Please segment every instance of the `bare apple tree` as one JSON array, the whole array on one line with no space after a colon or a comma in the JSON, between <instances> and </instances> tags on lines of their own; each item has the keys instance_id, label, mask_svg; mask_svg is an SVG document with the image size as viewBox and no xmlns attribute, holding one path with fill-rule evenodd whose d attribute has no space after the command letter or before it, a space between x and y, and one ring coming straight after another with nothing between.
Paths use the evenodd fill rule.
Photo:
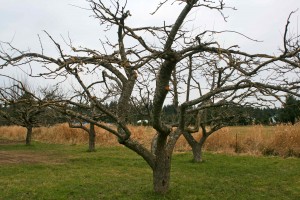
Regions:
<instances>
[{"instance_id":1,"label":"bare apple tree","mask_svg":"<svg viewBox=\"0 0 300 200\"><path fill-rule=\"evenodd\" d=\"M84 130L88 134L89 138L88 140L89 144L88 151L92 152L96 151L95 145L96 141L96 137L95 124L92 122L87 123L83 120L73 115L69 115L69 117L65 112L67 109L66 110L65 105L62 109L61 107L57 108L57 106L53 108L55 109L62 114L65 114L70 128L76 128ZM101 113L96 113L96 108L92 102L90 104L86 98L82 98L85 96L81 94L79 95L80 99L77 104L73 105L71 109L75 112L80 114L81 115L88 115L95 121L99 121L102 117ZM81 105L85 105L84 107ZM87 128L87 124L89 124L88 126Z\"/></svg>"},{"instance_id":2,"label":"bare apple tree","mask_svg":"<svg viewBox=\"0 0 300 200\"><path fill-rule=\"evenodd\" d=\"M206 34L216 35L223 32L209 31L205 31L196 36L192 46L188 47L184 50L188 57L183 59L184 63L180 63L176 69L181 75L174 75L172 81L174 89L173 95L174 101L174 106L181 110L181 114L186 113L193 116L193 124L186 120L183 134L192 148L194 162L202 162L202 148L207 138L216 131L237 121L242 118L249 118L246 112L237 112L237 107L245 107L249 106L254 107L276 107L276 102L284 103L285 93L293 94L299 97L299 76L300 44L299 35L290 34L288 37L290 18L294 12L290 12L284 31L283 43L280 55L255 54L251 54L244 52L238 50L237 46L233 46L226 49L220 47L219 43L210 39L207 42ZM186 101L179 107L177 102L180 97L180 93ZM197 141L192 133L202 132L201 138ZM244 35L241 35L248 39L254 40ZM182 89L180 92L180 84ZM187 119L189 117L181 117Z\"/></svg>"},{"instance_id":3,"label":"bare apple tree","mask_svg":"<svg viewBox=\"0 0 300 200\"><path fill-rule=\"evenodd\" d=\"M250 97L259 95L274 96L280 100L279 90L297 95L297 90L299 86L298 75L290 79L287 73L299 72L299 43L292 43L299 40L298 36L290 40L285 34L283 51L280 55L252 54L240 51L236 46L222 48L214 38L208 36L213 32L206 31L195 34L195 30L191 30L187 27L185 22L189 20L188 16L192 10L197 11L200 7L218 11L222 15L222 10L226 7L223 0L213 1L188 0L180 2L182 9L178 15L174 15L174 23L168 24L135 27L127 25L127 20L134 17L126 7L128 1L113 0L106 3L102 1L88 0L91 10L96 18L107 32L107 37L101 38L102 47L97 50L85 47L75 47L70 40L69 45L72 51L69 55L52 36L46 32L60 54L56 57L45 55L43 51L39 53L18 50L9 43L2 43L1 58L1 67L17 66L21 67L27 64L42 63L44 72L30 75L51 78L63 77L67 79L75 79L78 84L76 90L81 92L95 108L96 112L111 119L118 128L115 129L100 121L94 119L92 114L76 112L69 107L75 105L84 109L90 109L90 105L81 104L72 97L58 104L53 104L57 109L61 109L68 115L96 125L108 131L117 137L120 144L124 145L138 154L146 161L153 171L153 183L155 192L165 194L169 188L172 153L176 142L182 133L188 138L193 131L198 125L191 127L187 116L194 112L201 116L201 111L208 107L222 105L229 102L235 103L246 100L243 95ZM149 99L145 103L151 111L151 123L157 133L153 140L153 151L148 149L136 140L131 137L131 131L128 127L131 101L143 101ZM169 98L173 98L174 102L177 106L177 122L173 124L167 124L163 122L162 111ZM156 10L152 14L154 15L171 0L165 0L158 5ZM116 109L111 110L105 105L113 100L117 102ZM201 79L207 79L207 83L203 89ZM4 51L3 46L9 47L13 52ZM182 82L188 86L187 90L183 90ZM142 96L150 94L149 98ZM262 73L264 78L260 78Z\"/></svg>"},{"instance_id":4,"label":"bare apple tree","mask_svg":"<svg viewBox=\"0 0 300 200\"><path fill-rule=\"evenodd\" d=\"M10 77L5 77L9 79L14 81L10 85L6 87L4 86L0 88L0 101L1 105L0 112L0 117L4 120L10 125L15 125L24 127L27 129L25 143L30 146L32 138L32 132L34 127L47 126L56 123L57 121L52 119L58 119L59 117L55 111L48 107L48 103L46 102L53 101L57 97L53 95L49 95L51 90L47 89L48 93L45 93L45 88L39 93L43 94L37 99L38 91L34 91L26 82L19 81Z\"/></svg>"}]
</instances>

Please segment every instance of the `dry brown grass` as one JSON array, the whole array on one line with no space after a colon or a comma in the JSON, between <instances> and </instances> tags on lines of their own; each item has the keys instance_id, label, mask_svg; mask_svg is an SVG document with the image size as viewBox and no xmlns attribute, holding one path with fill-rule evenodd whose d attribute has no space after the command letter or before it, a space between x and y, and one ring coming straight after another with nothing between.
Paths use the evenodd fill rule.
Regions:
<instances>
[{"instance_id":1,"label":"dry brown grass","mask_svg":"<svg viewBox=\"0 0 300 200\"><path fill-rule=\"evenodd\" d=\"M210 151L230 153L237 153L257 155L278 155L286 157L293 156L300 157L300 124L299 124L293 126L291 125L263 126L259 125L254 126L234 127L227 127L222 129L215 133L207 140L206 144L205 149Z\"/></svg>"},{"instance_id":2,"label":"dry brown grass","mask_svg":"<svg viewBox=\"0 0 300 200\"><path fill-rule=\"evenodd\" d=\"M25 140L26 133L26 129L22 127L18 126L0 126L0 138L5 139L9 139L17 141Z\"/></svg>"},{"instance_id":3,"label":"dry brown grass","mask_svg":"<svg viewBox=\"0 0 300 200\"><path fill-rule=\"evenodd\" d=\"M204 150L223 153L236 153L256 155L277 155L286 157L291 156L300 157L300 124L294 126L290 125L264 126L257 125L255 126L231 127L226 127L213 134L206 142ZM88 144L88 137L87 133L80 129L70 129L67 124L60 124L50 127L35 128L33 132L33 140L48 143L71 144ZM149 148L150 148L151 140L155 134L155 132L151 127L141 126L128 126L132 131L132 137L140 142ZM2 126L0 129L0 138L20 141L25 139L26 129L18 126ZM119 145L115 136L102 129L97 127L96 130L96 144L102 146L117 146ZM175 151L187 151L191 149L183 137L180 137L175 147ZM196 133L195 137L200 138L200 133Z\"/></svg>"}]
</instances>

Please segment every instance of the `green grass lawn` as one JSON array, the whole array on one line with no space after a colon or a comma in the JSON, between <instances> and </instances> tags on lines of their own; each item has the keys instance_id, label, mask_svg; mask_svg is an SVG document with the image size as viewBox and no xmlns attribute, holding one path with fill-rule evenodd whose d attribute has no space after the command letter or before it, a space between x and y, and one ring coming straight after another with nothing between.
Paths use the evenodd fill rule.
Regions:
<instances>
[{"instance_id":1,"label":"green grass lawn","mask_svg":"<svg viewBox=\"0 0 300 200\"><path fill-rule=\"evenodd\" d=\"M205 153L205 162L199 164L191 163L191 153L182 153L173 155L170 192L164 196L155 195L152 191L152 172L145 162L138 155L123 147L97 148L97 152L91 153L86 152L86 146L77 145L73 146L35 143L31 146L19 145L0 145L0 152L15 155L21 153L35 157L39 157L41 161L25 161L6 163L2 161L0 165L0 199L117 199L243 199L300 199L300 159L292 158L285 159L277 157L265 157L233 156Z\"/></svg>"}]
</instances>

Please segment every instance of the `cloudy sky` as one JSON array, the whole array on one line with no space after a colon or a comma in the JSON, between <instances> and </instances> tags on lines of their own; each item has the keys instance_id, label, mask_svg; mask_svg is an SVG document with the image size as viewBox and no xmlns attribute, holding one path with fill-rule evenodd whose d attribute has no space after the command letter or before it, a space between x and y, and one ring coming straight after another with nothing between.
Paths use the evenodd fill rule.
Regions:
<instances>
[{"instance_id":1,"label":"cloudy sky","mask_svg":"<svg viewBox=\"0 0 300 200\"><path fill-rule=\"evenodd\" d=\"M13 45L21 49L30 49L35 52L40 50L38 35L42 38L43 45L50 55L55 51L52 45L43 32L45 30L62 43L61 36L67 38L69 34L74 44L92 48L96 48L100 46L99 38L103 38L103 34L97 20L91 17L92 12L77 7L82 7L89 8L88 3L84 0L0 0L0 41L12 41ZM187 25L202 31L207 29L219 31L226 30L232 30L240 32L252 38L263 41L264 42L257 43L235 34L224 34L219 41L222 46L237 44L244 50L257 53L264 52L271 54L278 53L278 49L283 43L282 37L287 18L290 12L300 8L300 0L225 0L227 6L235 7L237 10L228 9L223 12L228 18L226 23L218 12L206 9L198 9L191 13L189 18L195 20ZM135 26L162 25L164 21L172 23L184 4L172 1L160 10L155 16L148 14L155 10L159 0L128 0L128 8L131 12L132 16L127 23ZM299 26L300 24L300 10L292 16L290 27L292 33L300 32Z\"/></svg>"}]
</instances>

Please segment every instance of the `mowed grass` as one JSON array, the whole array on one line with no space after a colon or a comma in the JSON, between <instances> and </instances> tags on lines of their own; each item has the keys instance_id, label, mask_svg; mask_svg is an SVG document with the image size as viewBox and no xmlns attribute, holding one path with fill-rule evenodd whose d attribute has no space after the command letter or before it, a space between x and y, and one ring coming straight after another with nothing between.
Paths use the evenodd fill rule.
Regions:
<instances>
[{"instance_id":1,"label":"mowed grass","mask_svg":"<svg viewBox=\"0 0 300 200\"><path fill-rule=\"evenodd\" d=\"M0 199L128 199L296 199L300 198L300 159L294 158L268 157L240 156L206 153L204 154L205 162L198 164L191 162L191 152L175 153L172 160L170 192L163 196L155 194L152 189L152 172L143 159L133 152L123 147L103 147L97 146L97 152L90 153L86 151L86 145L66 145L35 143L31 146L26 146L22 144L10 144L0 145L0 152L4 155L16 155L20 153L37 158L36 160L16 160L6 163L2 161L0 165Z\"/></svg>"}]
</instances>

